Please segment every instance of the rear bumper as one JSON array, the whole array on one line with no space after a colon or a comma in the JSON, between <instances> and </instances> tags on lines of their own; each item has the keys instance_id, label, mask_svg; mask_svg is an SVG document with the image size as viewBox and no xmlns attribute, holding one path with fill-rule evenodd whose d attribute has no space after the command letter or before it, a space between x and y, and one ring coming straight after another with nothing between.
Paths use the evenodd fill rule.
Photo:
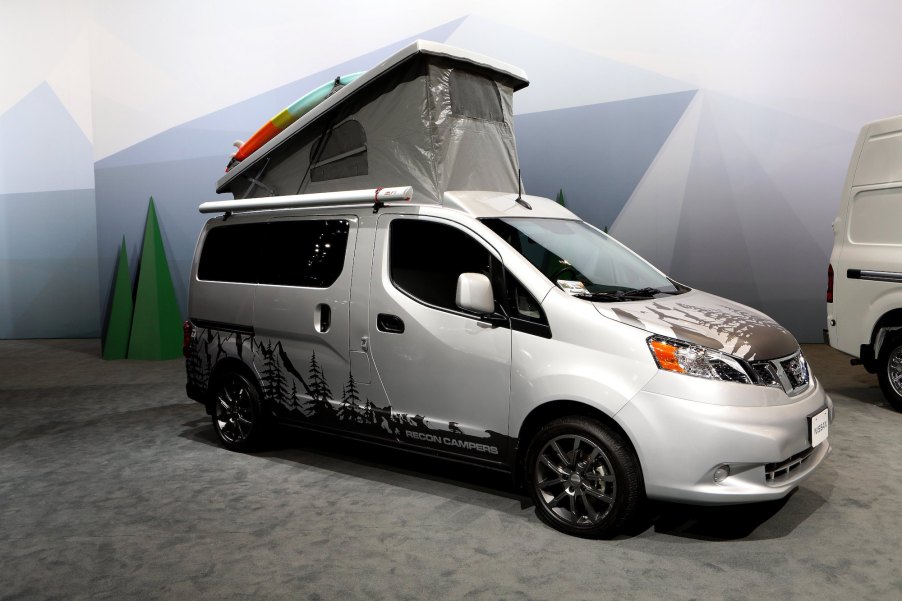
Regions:
<instances>
[{"instance_id":1,"label":"rear bumper","mask_svg":"<svg viewBox=\"0 0 902 601\"><path fill-rule=\"evenodd\" d=\"M702 504L731 504L771 500L784 497L808 477L831 451L829 439L812 448L809 440L808 417L828 407L833 422L833 403L815 378L808 390L788 404L765 406L728 406L687 400L654 392L642 391L615 416L635 445L642 469L648 498ZM740 384L714 383L723 388L724 397L735 392L749 392L735 387L756 388ZM714 481L714 471L726 464L731 474L720 483Z\"/></svg>"}]
</instances>

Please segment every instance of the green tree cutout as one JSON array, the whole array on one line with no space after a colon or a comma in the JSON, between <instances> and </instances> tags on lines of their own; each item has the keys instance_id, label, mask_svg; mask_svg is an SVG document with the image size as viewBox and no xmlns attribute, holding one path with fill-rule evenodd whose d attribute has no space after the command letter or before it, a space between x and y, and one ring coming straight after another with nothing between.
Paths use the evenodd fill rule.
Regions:
<instances>
[{"instance_id":1,"label":"green tree cutout","mask_svg":"<svg viewBox=\"0 0 902 601\"><path fill-rule=\"evenodd\" d=\"M116 274L114 281L112 298L106 332L103 342L102 358L106 360L126 359L128 354L129 340L134 308L134 304L132 296L132 286L128 266L128 260L125 239L123 235L119 253Z\"/></svg>"},{"instance_id":2,"label":"green tree cutout","mask_svg":"<svg viewBox=\"0 0 902 601\"><path fill-rule=\"evenodd\" d=\"M562 206L566 207L566 204L564 194L562 189L560 189L558 194L556 198L556 202Z\"/></svg>"},{"instance_id":3,"label":"green tree cutout","mask_svg":"<svg viewBox=\"0 0 902 601\"><path fill-rule=\"evenodd\" d=\"M178 358L182 352L182 330L181 317L161 236L153 199L151 196L149 204L139 267L137 289L128 348L128 359L158 360Z\"/></svg>"}]
</instances>

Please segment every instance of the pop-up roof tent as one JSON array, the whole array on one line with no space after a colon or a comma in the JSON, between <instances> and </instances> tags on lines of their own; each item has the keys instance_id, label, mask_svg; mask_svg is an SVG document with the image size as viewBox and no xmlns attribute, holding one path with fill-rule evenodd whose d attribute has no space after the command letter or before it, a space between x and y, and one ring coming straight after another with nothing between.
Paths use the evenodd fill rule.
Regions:
<instances>
[{"instance_id":1,"label":"pop-up roof tent","mask_svg":"<svg viewBox=\"0 0 902 601\"><path fill-rule=\"evenodd\" d=\"M412 185L417 202L441 202L445 191L482 190L512 193L518 192L518 163L513 131L512 94L529 83L523 70L484 56L438 43L419 40L340 89L240 163L232 167L218 182L217 192L231 192L236 199Z\"/></svg>"}]
</instances>

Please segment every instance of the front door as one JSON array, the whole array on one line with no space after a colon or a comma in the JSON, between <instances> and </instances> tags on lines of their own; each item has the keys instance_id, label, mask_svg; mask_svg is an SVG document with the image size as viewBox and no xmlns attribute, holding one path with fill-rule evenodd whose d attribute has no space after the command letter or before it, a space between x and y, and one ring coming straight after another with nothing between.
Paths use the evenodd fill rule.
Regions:
<instances>
[{"instance_id":1,"label":"front door","mask_svg":"<svg viewBox=\"0 0 902 601\"><path fill-rule=\"evenodd\" d=\"M400 442L483 460L501 461L507 444L510 392L511 330L505 325L491 324L481 316L460 309L455 302L458 275L467 272L485 273L494 282L504 271L496 252L473 232L447 219L385 213L379 215L370 288L369 326L370 354L390 405L390 416L386 419L385 430Z\"/></svg>"}]
</instances>

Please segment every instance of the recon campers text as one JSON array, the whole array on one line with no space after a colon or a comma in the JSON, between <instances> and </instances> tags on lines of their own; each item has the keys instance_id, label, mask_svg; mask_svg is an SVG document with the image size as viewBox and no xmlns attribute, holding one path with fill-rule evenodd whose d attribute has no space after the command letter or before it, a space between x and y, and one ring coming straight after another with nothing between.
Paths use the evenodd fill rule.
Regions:
<instances>
[{"instance_id":1,"label":"recon campers text","mask_svg":"<svg viewBox=\"0 0 902 601\"><path fill-rule=\"evenodd\" d=\"M469 450L497 455L499 452L497 447L469 441L464 441L453 438L447 436L443 437L437 435L405 430L405 436L422 441L442 444L448 446L458 447Z\"/></svg>"}]
</instances>

